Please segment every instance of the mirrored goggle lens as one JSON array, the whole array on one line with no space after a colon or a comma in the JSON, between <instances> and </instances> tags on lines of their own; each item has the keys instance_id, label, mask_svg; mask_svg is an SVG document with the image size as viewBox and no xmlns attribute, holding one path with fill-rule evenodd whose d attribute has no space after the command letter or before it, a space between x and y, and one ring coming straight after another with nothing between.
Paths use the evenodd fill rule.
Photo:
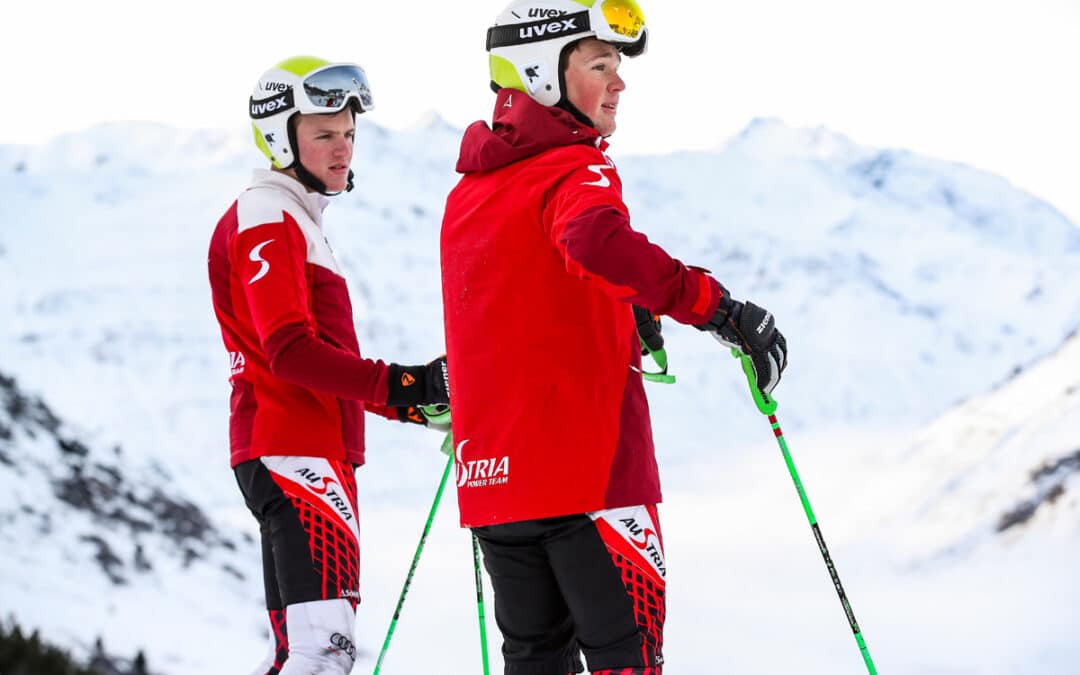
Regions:
<instances>
[{"instance_id":1,"label":"mirrored goggle lens","mask_svg":"<svg viewBox=\"0 0 1080 675\"><path fill-rule=\"evenodd\" d=\"M600 4L601 11L611 31L625 41L634 41L640 38L646 26L644 15L636 0L602 0Z\"/></svg>"},{"instance_id":2,"label":"mirrored goggle lens","mask_svg":"<svg viewBox=\"0 0 1080 675\"><path fill-rule=\"evenodd\" d=\"M341 65L327 68L316 72L306 78L303 83L303 88L309 103L317 108L329 111L336 111L343 108L351 96L357 99L363 112L373 109L373 99L366 75L362 68L352 65Z\"/></svg>"}]
</instances>

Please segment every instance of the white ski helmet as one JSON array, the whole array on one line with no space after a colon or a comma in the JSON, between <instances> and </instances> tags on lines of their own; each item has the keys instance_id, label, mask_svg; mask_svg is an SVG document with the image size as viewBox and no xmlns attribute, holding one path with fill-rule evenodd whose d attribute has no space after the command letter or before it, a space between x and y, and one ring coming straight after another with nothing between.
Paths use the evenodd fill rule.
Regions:
<instances>
[{"instance_id":1,"label":"white ski helmet","mask_svg":"<svg viewBox=\"0 0 1080 675\"><path fill-rule=\"evenodd\" d=\"M285 60L270 69L259 78L249 102L249 116L252 122L256 145L277 169L291 168L297 161L293 135L289 127L289 121L295 114L316 114L337 113L350 104L356 113L370 111L375 107L365 71L358 65L346 63L333 63L313 56L297 56Z\"/></svg>"},{"instance_id":2,"label":"white ski helmet","mask_svg":"<svg viewBox=\"0 0 1080 675\"><path fill-rule=\"evenodd\" d=\"M559 67L561 53L568 44L587 37L594 37L617 46L623 54L633 58L646 52L648 31L644 16L636 0L514 0L501 13L487 35L487 48L493 89L511 88L523 91L543 105L554 106L563 98L562 74Z\"/></svg>"}]
</instances>

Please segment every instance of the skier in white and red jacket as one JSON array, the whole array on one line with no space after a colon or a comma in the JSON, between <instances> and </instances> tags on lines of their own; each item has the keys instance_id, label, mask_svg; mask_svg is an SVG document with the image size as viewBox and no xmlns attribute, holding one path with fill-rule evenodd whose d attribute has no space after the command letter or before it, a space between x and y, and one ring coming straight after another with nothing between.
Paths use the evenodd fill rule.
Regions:
<instances>
[{"instance_id":1,"label":"skier in white and red jacket","mask_svg":"<svg viewBox=\"0 0 1080 675\"><path fill-rule=\"evenodd\" d=\"M403 366L361 356L347 286L320 225L328 197L351 190L355 116L374 107L365 73L359 66L298 56L281 62L261 76L249 105L257 145L270 160L273 168L256 171L252 183L222 216L211 238L208 266L215 311L230 360L230 461L246 503L261 526L266 603L275 643L256 675L287 675L313 672L345 675L356 659L353 632L358 595L359 552L355 468L364 463L364 410L396 420L427 423L417 406L448 402L445 357L420 366Z\"/></svg>"}]
</instances>

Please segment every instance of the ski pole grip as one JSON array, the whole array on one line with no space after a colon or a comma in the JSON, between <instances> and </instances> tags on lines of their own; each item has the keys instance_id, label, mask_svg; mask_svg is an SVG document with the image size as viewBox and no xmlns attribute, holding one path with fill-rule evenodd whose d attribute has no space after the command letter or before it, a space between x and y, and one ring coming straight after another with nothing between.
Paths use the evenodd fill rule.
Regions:
<instances>
[{"instance_id":1,"label":"ski pole grip","mask_svg":"<svg viewBox=\"0 0 1080 675\"><path fill-rule=\"evenodd\" d=\"M447 428L451 426L451 410L449 404L439 404L423 405L419 406L421 412L428 421L433 424L440 425ZM452 431L448 431L440 448L441 453L449 456L453 455L453 436Z\"/></svg>"},{"instance_id":2,"label":"ski pole grip","mask_svg":"<svg viewBox=\"0 0 1080 675\"><path fill-rule=\"evenodd\" d=\"M438 403L440 404L423 405L419 406L421 411L426 419L436 424L447 425L451 423L450 405Z\"/></svg>"},{"instance_id":3,"label":"ski pole grip","mask_svg":"<svg viewBox=\"0 0 1080 675\"><path fill-rule=\"evenodd\" d=\"M756 383L757 379L755 370L750 357L736 348L732 348L731 352L734 358L740 359L743 371L747 379L748 384L756 405L761 413L768 416L774 414L777 407L777 401L765 393L760 390Z\"/></svg>"},{"instance_id":4,"label":"ski pole grip","mask_svg":"<svg viewBox=\"0 0 1080 675\"><path fill-rule=\"evenodd\" d=\"M633 311L643 355L647 353L651 356L659 368L660 372L647 372L643 367L641 371L642 376L646 381L669 384L675 384L675 376L667 374L668 367L666 350L664 348L664 339L661 332L660 316L645 308L634 305Z\"/></svg>"},{"instance_id":5,"label":"ski pole grip","mask_svg":"<svg viewBox=\"0 0 1080 675\"><path fill-rule=\"evenodd\" d=\"M666 384L674 384L676 380L675 376L662 373L657 373L642 371L642 377L647 381Z\"/></svg>"},{"instance_id":6,"label":"ski pole grip","mask_svg":"<svg viewBox=\"0 0 1080 675\"><path fill-rule=\"evenodd\" d=\"M649 372L642 369L641 373L643 378L647 381L668 384L674 384L676 380L675 376L667 374L668 367L666 350L662 348L654 351L650 351L650 355L661 370L658 372Z\"/></svg>"}]
</instances>

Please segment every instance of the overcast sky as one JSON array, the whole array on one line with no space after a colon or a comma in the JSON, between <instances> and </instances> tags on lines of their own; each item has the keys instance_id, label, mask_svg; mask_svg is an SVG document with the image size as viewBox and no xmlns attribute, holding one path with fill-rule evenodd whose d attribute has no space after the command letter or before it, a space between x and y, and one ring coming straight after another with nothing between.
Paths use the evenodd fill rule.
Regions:
<instances>
[{"instance_id":1,"label":"overcast sky","mask_svg":"<svg viewBox=\"0 0 1080 675\"><path fill-rule=\"evenodd\" d=\"M795 126L825 126L865 145L902 148L987 169L1048 200L1080 224L1080 186L1076 166L1080 146L1080 0L757 0L751 1L641 0L651 33L649 54L623 63L626 84L613 143L618 153L716 147L755 117L775 117ZM122 0L42 2L9 2L0 54L6 64L0 143L33 143L106 120L151 120L185 128L234 128L246 134L246 101L260 72L289 55L305 53L362 63L368 71L378 107L370 119L394 128L409 126L433 109L458 127L491 114L484 32L505 0L370 2L187 0L170 11L160 4Z\"/></svg>"}]
</instances>

